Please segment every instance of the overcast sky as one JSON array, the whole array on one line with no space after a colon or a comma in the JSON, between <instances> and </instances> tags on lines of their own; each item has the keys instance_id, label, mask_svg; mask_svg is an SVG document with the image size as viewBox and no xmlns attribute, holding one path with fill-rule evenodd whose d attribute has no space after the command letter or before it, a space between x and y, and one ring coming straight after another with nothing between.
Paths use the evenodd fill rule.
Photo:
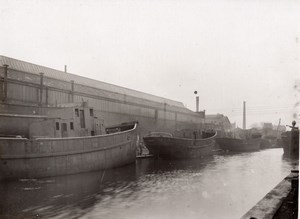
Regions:
<instances>
[{"instance_id":1,"label":"overcast sky","mask_svg":"<svg viewBox=\"0 0 300 219\"><path fill-rule=\"evenodd\" d=\"M191 110L195 110L195 89L200 97L200 110L206 110L206 114L221 113L227 115L231 122L236 122L241 128L243 100L247 102L247 127L254 123L271 122L276 125L280 117L283 125L290 124L298 113L295 105L300 96L295 89L295 83L300 77L300 1L292 0L181 0L123 0L117 1L75 0L71 1L63 0L0 0L0 54L6 56L57 69L63 70L66 63L69 72L129 88L182 102Z\"/></svg>"}]
</instances>

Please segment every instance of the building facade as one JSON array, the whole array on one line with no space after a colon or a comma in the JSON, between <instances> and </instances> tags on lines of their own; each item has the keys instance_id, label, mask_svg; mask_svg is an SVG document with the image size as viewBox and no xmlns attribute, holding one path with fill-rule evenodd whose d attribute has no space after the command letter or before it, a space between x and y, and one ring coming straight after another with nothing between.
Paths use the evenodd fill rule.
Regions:
<instances>
[{"instance_id":1,"label":"building facade","mask_svg":"<svg viewBox=\"0 0 300 219\"><path fill-rule=\"evenodd\" d=\"M68 73L3 56L0 56L0 92L0 114L11 114L34 115L39 116L46 115L50 108L55 109L62 109L65 104L78 104L87 103L89 107L93 109L93 116L97 118L104 127L125 122L135 121L139 121L139 134L143 135L151 131L165 131L172 132L182 129L202 129L204 122L204 116L188 109L180 102L137 91ZM0 120L0 134L7 131L8 124ZM9 130L12 135L14 130Z\"/></svg>"},{"instance_id":2,"label":"building facade","mask_svg":"<svg viewBox=\"0 0 300 219\"><path fill-rule=\"evenodd\" d=\"M232 131L232 125L229 120L227 116L225 116L222 114L213 114L211 115L206 115L205 118L205 128L208 129L212 129L217 131L220 137L220 135L222 136Z\"/></svg>"}]
</instances>

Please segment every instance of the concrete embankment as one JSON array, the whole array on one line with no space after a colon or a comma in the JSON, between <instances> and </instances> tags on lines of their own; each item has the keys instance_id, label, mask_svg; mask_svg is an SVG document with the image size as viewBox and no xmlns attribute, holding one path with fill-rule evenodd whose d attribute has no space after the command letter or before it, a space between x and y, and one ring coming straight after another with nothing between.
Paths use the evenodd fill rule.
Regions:
<instances>
[{"instance_id":1,"label":"concrete embankment","mask_svg":"<svg viewBox=\"0 0 300 219\"><path fill-rule=\"evenodd\" d=\"M285 178L272 190L261 200L242 217L242 219L256 219L287 218L297 218L298 214L298 193L299 183L298 179L299 175L299 170L292 170L290 174Z\"/></svg>"}]
</instances>

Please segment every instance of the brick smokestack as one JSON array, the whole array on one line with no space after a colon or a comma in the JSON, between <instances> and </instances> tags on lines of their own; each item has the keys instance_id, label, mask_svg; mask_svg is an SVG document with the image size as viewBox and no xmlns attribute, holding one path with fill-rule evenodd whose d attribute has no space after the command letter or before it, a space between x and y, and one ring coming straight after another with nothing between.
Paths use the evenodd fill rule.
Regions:
<instances>
[{"instance_id":1,"label":"brick smokestack","mask_svg":"<svg viewBox=\"0 0 300 219\"><path fill-rule=\"evenodd\" d=\"M196 112L199 112L199 96L196 96Z\"/></svg>"},{"instance_id":2,"label":"brick smokestack","mask_svg":"<svg viewBox=\"0 0 300 219\"><path fill-rule=\"evenodd\" d=\"M244 100L243 105L243 128L245 131L246 127L246 103Z\"/></svg>"}]
</instances>

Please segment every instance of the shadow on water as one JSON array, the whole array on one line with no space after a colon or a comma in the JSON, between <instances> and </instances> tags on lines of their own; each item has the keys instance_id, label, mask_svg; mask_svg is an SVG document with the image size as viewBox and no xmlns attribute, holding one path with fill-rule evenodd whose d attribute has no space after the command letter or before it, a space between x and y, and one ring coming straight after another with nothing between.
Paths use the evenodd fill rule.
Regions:
<instances>
[{"instance_id":1,"label":"shadow on water","mask_svg":"<svg viewBox=\"0 0 300 219\"><path fill-rule=\"evenodd\" d=\"M155 174L178 171L193 171L197 170L198 171L205 168L205 166L211 162L213 162L214 158L213 156L209 156L211 157L207 157L199 159L178 159L174 160L170 159L156 159L158 158L145 159L137 160L136 167L137 165L137 173L142 174Z\"/></svg>"},{"instance_id":2,"label":"shadow on water","mask_svg":"<svg viewBox=\"0 0 300 219\"><path fill-rule=\"evenodd\" d=\"M135 190L128 190L128 188L136 178L135 166L134 164L120 168L109 170L94 172L72 175L57 177L37 179L19 179L19 181L5 182L0 182L0 194L1 198L0 207L0 218L47 218L51 217L64 218L77 218L83 215L97 202L101 201L101 196L109 196L113 197L115 194L115 189L109 189L112 188L118 188L118 191L126 189L131 192Z\"/></svg>"},{"instance_id":3,"label":"shadow on water","mask_svg":"<svg viewBox=\"0 0 300 219\"><path fill-rule=\"evenodd\" d=\"M187 160L175 160L145 159L137 160L135 164L109 170L65 176L37 179L19 179L18 181L4 182L0 182L0 194L1 198L0 207L0 218L77 218L83 216L96 204L107 205L111 204L112 200L117 200L121 202L126 199L126 202L132 202L140 197L134 193L137 191L144 190L146 194L154 192L151 184L148 183L150 175L152 181L162 181L167 177L171 175L176 175L197 170L204 168L206 164L214 159L211 157L200 160L195 159Z\"/></svg>"}]
</instances>

